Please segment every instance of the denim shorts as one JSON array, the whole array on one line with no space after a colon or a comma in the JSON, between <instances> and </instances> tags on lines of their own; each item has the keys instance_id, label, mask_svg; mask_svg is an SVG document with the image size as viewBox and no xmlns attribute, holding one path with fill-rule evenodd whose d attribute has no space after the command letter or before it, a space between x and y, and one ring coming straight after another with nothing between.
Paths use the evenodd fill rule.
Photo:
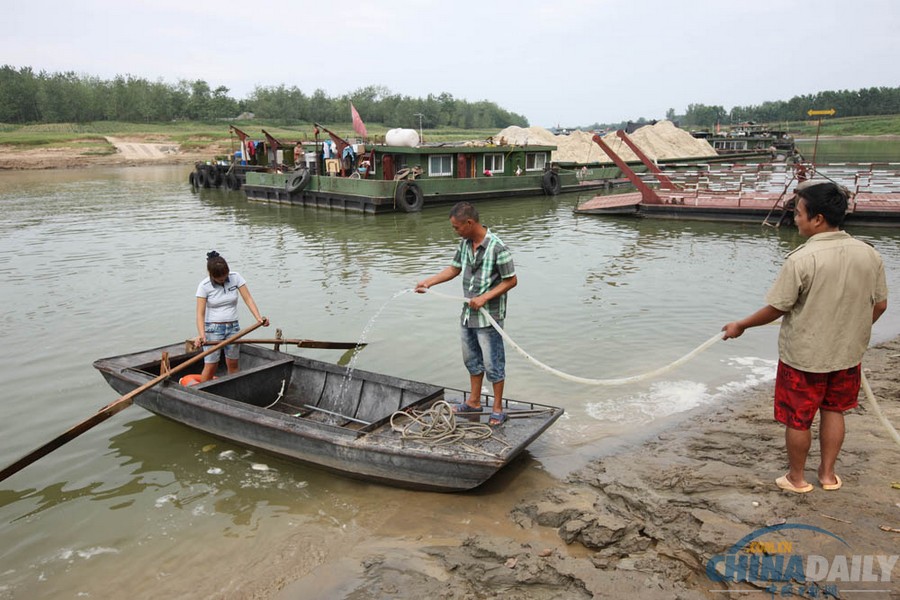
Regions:
<instances>
[{"instance_id":1,"label":"denim shorts","mask_svg":"<svg viewBox=\"0 0 900 600\"><path fill-rule=\"evenodd\" d=\"M213 323L207 322L204 326L207 345L213 345L238 333L240 329L237 321L227 323ZM231 344L224 347L226 359L235 360L239 359L239 345ZM221 355L221 349L215 351L204 357L204 363L208 364L213 363L218 363Z\"/></svg>"},{"instance_id":2,"label":"denim shorts","mask_svg":"<svg viewBox=\"0 0 900 600\"><path fill-rule=\"evenodd\" d=\"M461 327L461 336L463 357L464 363L471 376L486 374L487 380L493 383L505 380L505 351L502 337L493 327L473 328ZM502 328L502 321L498 321L498 325Z\"/></svg>"}]
</instances>

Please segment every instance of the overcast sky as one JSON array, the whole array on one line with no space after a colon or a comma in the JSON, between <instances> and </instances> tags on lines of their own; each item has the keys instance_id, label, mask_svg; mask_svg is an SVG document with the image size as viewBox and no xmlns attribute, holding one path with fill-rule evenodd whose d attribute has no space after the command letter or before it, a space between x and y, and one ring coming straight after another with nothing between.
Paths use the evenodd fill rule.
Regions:
<instances>
[{"instance_id":1,"label":"overcast sky","mask_svg":"<svg viewBox=\"0 0 900 600\"><path fill-rule=\"evenodd\" d=\"M154 0L79 0L75 2L1 0L5 22L0 40L0 64L53 72L68 71L110 79L120 74L167 82L203 79L213 88L225 85L232 97L243 99L257 86L296 86L308 94L319 88L334 97L370 85L383 85L396 93L416 97L445 92L470 101L489 100L544 127L663 118L670 107L681 115L691 102L725 107L751 105L820 91L900 85L900 0L543 0L443 0L372 0L365 2Z\"/></svg>"}]
</instances>

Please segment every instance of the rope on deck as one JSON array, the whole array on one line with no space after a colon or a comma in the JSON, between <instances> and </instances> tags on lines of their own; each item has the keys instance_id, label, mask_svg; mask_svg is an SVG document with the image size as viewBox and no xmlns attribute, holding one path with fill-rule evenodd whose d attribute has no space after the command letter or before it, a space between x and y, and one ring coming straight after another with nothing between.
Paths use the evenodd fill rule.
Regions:
<instances>
[{"instance_id":1,"label":"rope on deck","mask_svg":"<svg viewBox=\"0 0 900 600\"><path fill-rule=\"evenodd\" d=\"M281 383L281 388L274 402L262 408L267 409L272 408L276 404L283 398L285 389L286 382L287 381L283 379Z\"/></svg>"},{"instance_id":2,"label":"rope on deck","mask_svg":"<svg viewBox=\"0 0 900 600\"><path fill-rule=\"evenodd\" d=\"M461 445L474 452L482 453L491 456L495 455L468 443L492 438L508 447L508 443L494 436L494 431L488 424L463 422L458 420L451 405L445 401L438 401L429 408L422 410L396 411L391 417L390 422L392 430L400 433L403 440L417 441L433 446L441 446L455 444Z\"/></svg>"}]
</instances>

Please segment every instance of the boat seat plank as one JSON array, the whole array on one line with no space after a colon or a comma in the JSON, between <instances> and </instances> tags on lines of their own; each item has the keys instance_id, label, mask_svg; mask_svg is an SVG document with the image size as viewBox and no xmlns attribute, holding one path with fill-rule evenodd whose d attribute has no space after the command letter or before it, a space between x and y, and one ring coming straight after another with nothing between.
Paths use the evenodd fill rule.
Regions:
<instances>
[{"instance_id":1,"label":"boat seat plank","mask_svg":"<svg viewBox=\"0 0 900 600\"><path fill-rule=\"evenodd\" d=\"M301 368L295 367L289 393L287 395L294 403L302 405L306 404L317 406L321 400L328 373L325 371L318 371L306 368Z\"/></svg>"},{"instance_id":2,"label":"boat seat plank","mask_svg":"<svg viewBox=\"0 0 900 600\"><path fill-rule=\"evenodd\" d=\"M355 416L359 419L372 422L382 419L401 408L401 401L404 394L404 390L395 386L377 382L368 382L361 389L359 404ZM418 398L422 397L417 394L407 394Z\"/></svg>"},{"instance_id":3,"label":"boat seat plank","mask_svg":"<svg viewBox=\"0 0 900 600\"><path fill-rule=\"evenodd\" d=\"M416 393L404 389L402 395L400 405L398 408L389 412L378 419L373 419L370 425L362 428L361 431L368 432L374 432L382 428L390 429L390 420L395 411L407 408L416 408L422 410L430 408L433 404L441 400L445 400L445 388L433 387L430 394L424 395Z\"/></svg>"},{"instance_id":4,"label":"boat seat plank","mask_svg":"<svg viewBox=\"0 0 900 600\"><path fill-rule=\"evenodd\" d=\"M326 378L326 385L320 401L316 407L350 417L355 417L361 394L363 382L360 378L348 379L342 374L329 373Z\"/></svg>"},{"instance_id":5,"label":"boat seat plank","mask_svg":"<svg viewBox=\"0 0 900 600\"><path fill-rule=\"evenodd\" d=\"M255 367L199 384L194 387L208 392L240 402L256 406L263 407L270 405L278 398L283 388L285 395L289 388L293 367L293 359L284 359Z\"/></svg>"}]
</instances>

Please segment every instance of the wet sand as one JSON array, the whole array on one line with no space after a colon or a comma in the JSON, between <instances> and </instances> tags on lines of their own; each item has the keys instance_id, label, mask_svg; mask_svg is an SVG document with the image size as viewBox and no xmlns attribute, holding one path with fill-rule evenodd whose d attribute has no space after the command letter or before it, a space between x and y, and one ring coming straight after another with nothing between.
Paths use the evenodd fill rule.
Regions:
<instances>
[{"instance_id":1,"label":"wet sand","mask_svg":"<svg viewBox=\"0 0 900 600\"><path fill-rule=\"evenodd\" d=\"M838 491L816 490L802 495L780 491L773 481L786 471L782 426L772 419L771 383L734 398L727 404L696 410L660 434L597 459L560 481L517 463L487 495L482 491L447 497L422 494L422 504L397 510L387 506L383 523L348 540L312 540L299 533L290 553L291 572L258 578L238 595L285 599L337 597L359 599L392 598L484 598L561 599L605 597L634 598L716 598L765 591L765 583L712 582L706 573L707 561L756 529L786 522L816 526L842 538L852 548L848 550L830 538L793 550L798 553L872 555L898 555L900 543L900 490L891 486L900 479L900 449L863 396L859 407L847 415L847 438L837 467L845 485ZM883 413L896 429L900 420L900 338L870 349L864 362L867 377ZM868 598L900 598L900 568L893 568L891 582L838 583L838 589L866 590ZM818 450L815 436L806 474L815 483ZM429 504L443 506L440 518L429 518ZM272 548L273 553L284 557L288 549Z\"/></svg>"},{"instance_id":2,"label":"wet sand","mask_svg":"<svg viewBox=\"0 0 900 600\"><path fill-rule=\"evenodd\" d=\"M845 483L840 491L815 490L802 496L778 490L773 481L786 471L782 426L772 419L771 383L730 398L727 403L698 409L637 440L598 443L601 455L578 463L566 477L553 477L535 460L525 455L476 491L460 494L404 493L372 484L353 517L336 529L334 523L306 523L291 532L241 543L241 569L209 571L208 564L215 554L225 564L235 564L234 546L200 556L191 571L192 588L207 597L294 600L329 598L374 599L583 599L600 597L666 599L723 598L765 593L769 581L751 583L713 582L706 573L707 562L759 528L786 523L817 527L845 540L846 546L825 535L784 532L777 539L792 543L796 554L871 556L900 555L900 490L891 486L900 480L900 449L865 399L847 417L847 438L837 468ZM870 349L864 362L868 380L888 421L900 426L900 338ZM863 590L838 597L900 598L900 566L894 564L889 581L837 582L839 590ZM819 450L814 441L806 476L814 483ZM157 592L184 590L185 580L161 582ZM821 582L819 598L828 582Z\"/></svg>"}]
</instances>

